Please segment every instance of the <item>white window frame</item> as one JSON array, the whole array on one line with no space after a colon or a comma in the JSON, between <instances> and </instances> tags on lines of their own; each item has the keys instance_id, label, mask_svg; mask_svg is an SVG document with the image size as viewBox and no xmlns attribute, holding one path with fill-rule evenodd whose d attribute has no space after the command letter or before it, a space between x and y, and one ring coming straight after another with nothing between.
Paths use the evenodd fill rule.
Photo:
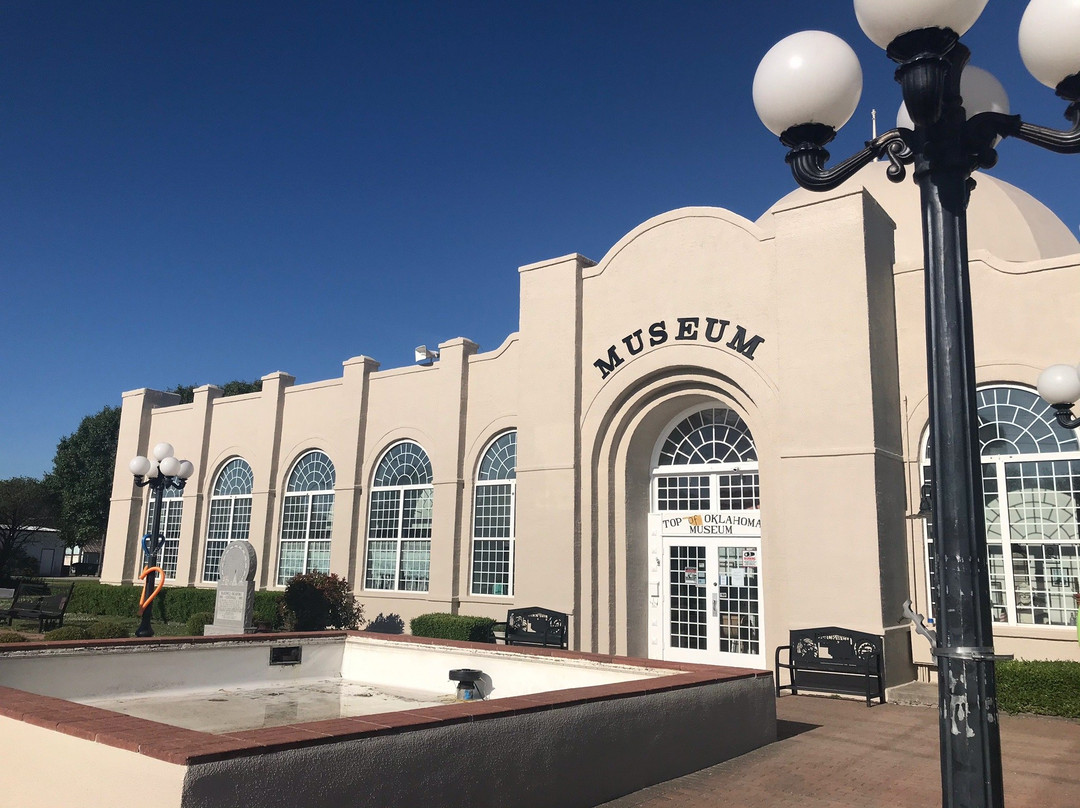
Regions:
<instances>
[{"instance_id":1,"label":"white window frame","mask_svg":"<svg viewBox=\"0 0 1080 808\"><path fill-rule=\"evenodd\" d=\"M364 570L364 590L380 592L397 592L422 593L430 591L432 515L434 504L433 474L429 456L420 444L411 440L403 440L393 444L381 455L376 467L368 499L368 524ZM410 500L413 508L422 502L429 512L426 530L419 529L424 535L402 536L406 513L406 501ZM385 479L389 474L400 470L398 460L405 447L414 447L410 451L416 461L408 467L410 475L409 482L386 484ZM392 586L376 585L390 581L384 565L376 570L373 555L375 542L382 546L381 553L392 543L394 556ZM412 584L416 576L410 577L405 555L405 545L411 545L420 553L421 563L418 569L423 570L423 586ZM396 495L396 505L393 511L382 507L376 514L376 499L380 505L388 501L387 495ZM371 535L390 529L395 535ZM377 571L384 573L375 577Z\"/></svg>"},{"instance_id":2,"label":"white window frame","mask_svg":"<svg viewBox=\"0 0 1080 808\"><path fill-rule=\"evenodd\" d=\"M1023 628L1035 626L1057 628L1075 628L1076 610L1073 604L1065 602L1063 606L1024 604L1023 609L1043 609L1047 612L1064 611L1068 620L1070 615L1074 623L1046 623L1024 622L1017 619L1018 594L1015 583L1017 560L1013 556L1013 548L1031 545L1051 545L1076 547L1076 555L1080 557L1080 531L1074 541L1045 541L1016 539L1012 537L1013 529L1007 477L1007 467L1023 463L1048 463L1056 461L1080 462L1080 445L1077 450L1015 454L980 454L980 469L992 465L998 503L996 532L1001 539L993 538L987 524L987 562L992 596L998 593L1003 585L1004 602L992 605L992 618L995 625ZM979 386L978 395L998 390L1017 390L1029 394L1042 411L1025 408L1049 424L1051 429L1060 430L1052 406L1041 401L1036 392L1023 385L1003 383ZM930 535L931 523L930 519L923 521L924 580L926 585L928 614L934 614L934 590L931 572L933 540ZM929 466L929 429L927 425L920 443L920 485L928 482L927 470ZM985 470L980 480L985 506ZM1080 432L1072 430L1072 439L1080 441ZM1058 443L1070 440L1062 433ZM1002 551L996 557L991 551L998 548ZM1080 497L1073 506L1080 506ZM1003 609L1004 619L999 618Z\"/></svg>"},{"instance_id":3,"label":"white window frame","mask_svg":"<svg viewBox=\"0 0 1080 808\"><path fill-rule=\"evenodd\" d=\"M336 470L328 455L320 450L311 450L299 457L291 468L282 507L278 546L278 561L275 581L278 587L283 587L293 575L310 572L320 572L329 573L329 557L332 541L335 499ZM290 507L301 506L304 513L302 535L286 537L284 532L289 524L287 517ZM284 568L286 543L299 546L303 559L298 571L286 576ZM326 535L313 537L315 516L313 510L316 500L329 506L325 513ZM307 462L321 461L325 472L319 474L320 479L312 481L307 478L312 473L304 466ZM314 564L312 560L313 548L318 544L320 553L325 543L327 561L326 565ZM320 487L310 487L315 482L321 483Z\"/></svg>"},{"instance_id":4,"label":"white window frame","mask_svg":"<svg viewBox=\"0 0 1080 808\"><path fill-rule=\"evenodd\" d=\"M516 550L516 477L517 435L516 430L510 430L497 435L486 446L478 465L473 499L470 564L470 594L479 597L513 597L514 593ZM481 491L494 488L508 488L508 535L504 537L478 536L478 522L481 515L478 511ZM481 582L477 581L478 551L477 542L505 544L507 556L508 568L506 581ZM513 437L513 466L508 476L483 478L485 463L493 452L501 451L498 445L508 437ZM496 587L505 586L505 592L491 592L481 591L486 586ZM506 473L505 464L501 464L499 473Z\"/></svg>"},{"instance_id":5,"label":"white window frame","mask_svg":"<svg viewBox=\"0 0 1080 808\"><path fill-rule=\"evenodd\" d=\"M754 439L749 427L738 412L728 407L714 405L706 407L698 407L684 412L670 421L663 431L654 451L651 475L651 510L655 513L660 512L659 480L684 477L708 477L710 509L716 509L722 498L720 488L722 479L737 474L754 477L753 485L760 492L759 464ZM750 451L738 456L733 460L699 463L680 463L660 465L664 449L674 432L694 416L708 410L724 410L730 412L738 419L737 424L725 424L730 427L741 424L750 445ZM730 443L718 442L722 445L730 447L731 452L738 454L737 448ZM757 508L743 510L760 510L760 495ZM671 509L677 512L685 509Z\"/></svg>"},{"instance_id":6,"label":"white window frame","mask_svg":"<svg viewBox=\"0 0 1080 808\"><path fill-rule=\"evenodd\" d=\"M250 465L242 457L233 457L224 463L216 478L207 518L207 537L202 566L202 582L215 583L220 580L220 559L230 541L249 540L252 502L253 475ZM212 537L216 507L225 509L224 523L217 527L228 537L224 539ZM246 504L247 518L238 523L237 516L238 506L242 509Z\"/></svg>"},{"instance_id":7,"label":"white window frame","mask_svg":"<svg viewBox=\"0 0 1080 808\"><path fill-rule=\"evenodd\" d=\"M162 513L160 523L160 533L164 540L157 554L157 565L163 570L163 579L175 581L178 569L179 547L183 510L182 489L168 487L162 493ZM146 534L152 532L155 498L152 493L147 504ZM143 559L146 567L146 557L144 552Z\"/></svg>"}]
</instances>

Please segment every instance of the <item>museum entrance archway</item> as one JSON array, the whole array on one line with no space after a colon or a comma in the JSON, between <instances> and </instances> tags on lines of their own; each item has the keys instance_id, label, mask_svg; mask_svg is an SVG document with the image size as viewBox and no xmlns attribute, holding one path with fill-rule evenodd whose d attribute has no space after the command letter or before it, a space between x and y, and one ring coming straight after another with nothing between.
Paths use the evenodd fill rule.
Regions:
<instances>
[{"instance_id":1,"label":"museum entrance archway","mask_svg":"<svg viewBox=\"0 0 1080 808\"><path fill-rule=\"evenodd\" d=\"M650 656L673 661L766 668L763 640L760 492L757 452L749 428L734 409L710 406L681 414L663 432L653 455L648 536L649 638Z\"/></svg>"}]
</instances>

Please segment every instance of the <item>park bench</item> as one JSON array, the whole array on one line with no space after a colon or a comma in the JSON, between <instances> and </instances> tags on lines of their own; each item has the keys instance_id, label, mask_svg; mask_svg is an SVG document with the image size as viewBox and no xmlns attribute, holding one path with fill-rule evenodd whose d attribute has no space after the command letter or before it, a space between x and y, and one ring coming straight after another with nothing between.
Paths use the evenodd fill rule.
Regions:
<instances>
[{"instance_id":1,"label":"park bench","mask_svg":"<svg viewBox=\"0 0 1080 808\"><path fill-rule=\"evenodd\" d=\"M775 658L776 693L778 697L782 689L790 689L796 696L800 690L864 696L869 707L873 698L878 698L881 704L885 701L884 684L883 637L837 627L816 628L789 631L789 644L777 648ZM789 684L781 685L781 670L788 670ZM787 662L781 660L781 652L787 650Z\"/></svg>"},{"instance_id":2,"label":"park bench","mask_svg":"<svg viewBox=\"0 0 1080 808\"><path fill-rule=\"evenodd\" d=\"M50 628L62 626L64 615L75 584L72 584L64 590L53 592L47 584L20 583L16 587L11 606L7 609L5 614L7 625L11 626L13 619L37 619L39 623L39 632L43 633Z\"/></svg>"},{"instance_id":3,"label":"park bench","mask_svg":"<svg viewBox=\"0 0 1080 808\"><path fill-rule=\"evenodd\" d=\"M506 623L496 623L494 630L497 638L501 639L508 645L552 647L568 649L568 614L539 607L529 607L508 610Z\"/></svg>"}]
</instances>

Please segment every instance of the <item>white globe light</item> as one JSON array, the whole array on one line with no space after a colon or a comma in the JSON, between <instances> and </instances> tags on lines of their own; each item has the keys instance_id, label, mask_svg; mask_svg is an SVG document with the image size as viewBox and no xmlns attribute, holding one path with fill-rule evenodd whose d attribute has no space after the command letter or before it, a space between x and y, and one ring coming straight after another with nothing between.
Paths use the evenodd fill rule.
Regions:
<instances>
[{"instance_id":1,"label":"white globe light","mask_svg":"<svg viewBox=\"0 0 1080 808\"><path fill-rule=\"evenodd\" d=\"M1010 110L1008 94L1002 84L990 72L977 67L967 66L962 74L960 89L967 118L983 112L996 112L1008 114Z\"/></svg>"},{"instance_id":2,"label":"white globe light","mask_svg":"<svg viewBox=\"0 0 1080 808\"><path fill-rule=\"evenodd\" d=\"M185 480L191 477L195 468L189 460L182 460L179 465L179 470L176 476L177 476Z\"/></svg>"},{"instance_id":3,"label":"white globe light","mask_svg":"<svg viewBox=\"0 0 1080 808\"><path fill-rule=\"evenodd\" d=\"M153 458L159 462L174 454L174 448L171 444L164 442L155 445L152 451Z\"/></svg>"},{"instance_id":4,"label":"white globe light","mask_svg":"<svg viewBox=\"0 0 1080 808\"><path fill-rule=\"evenodd\" d=\"M140 455L132 459L129 463L129 469L134 476L145 476L149 470L152 462L147 458Z\"/></svg>"},{"instance_id":5,"label":"white globe light","mask_svg":"<svg viewBox=\"0 0 1080 808\"><path fill-rule=\"evenodd\" d=\"M854 10L860 26L869 39L884 49L897 37L911 31L927 28L949 28L962 35L968 31L983 11L988 0L854 0Z\"/></svg>"},{"instance_id":6,"label":"white globe light","mask_svg":"<svg viewBox=\"0 0 1080 808\"><path fill-rule=\"evenodd\" d=\"M759 63L753 84L753 100L758 114L765 126L777 135L798 124L819 123L838 129L849 120L858 104L862 88L862 72L856 53L840 37L821 31L804 31L786 37L771 48Z\"/></svg>"},{"instance_id":7,"label":"white globe light","mask_svg":"<svg viewBox=\"0 0 1080 808\"><path fill-rule=\"evenodd\" d=\"M150 466L144 476L148 478L154 478L158 477L159 471L159 464L157 460L150 460Z\"/></svg>"},{"instance_id":8,"label":"white globe light","mask_svg":"<svg viewBox=\"0 0 1080 808\"><path fill-rule=\"evenodd\" d=\"M1071 404L1080 398L1080 373L1076 367L1064 364L1057 364L1046 368L1039 376L1037 382L1037 389L1040 396L1049 404Z\"/></svg>"},{"instance_id":9,"label":"white globe light","mask_svg":"<svg viewBox=\"0 0 1080 808\"><path fill-rule=\"evenodd\" d=\"M175 456L169 456L161 460L159 468L162 474L167 477L176 477L180 469L180 462Z\"/></svg>"},{"instance_id":10,"label":"white globe light","mask_svg":"<svg viewBox=\"0 0 1080 808\"><path fill-rule=\"evenodd\" d=\"M1008 114L1010 110L1008 95L999 81L989 72L977 67L967 66L961 77L961 92L967 119L979 113L991 111ZM901 128L914 129L914 124L907 109L906 104L902 102L897 114L897 126Z\"/></svg>"},{"instance_id":11,"label":"white globe light","mask_svg":"<svg viewBox=\"0 0 1080 808\"><path fill-rule=\"evenodd\" d=\"M1024 63L1030 73L1041 83L1054 89L1065 78L1080 72L1080 0L1031 0L1020 23L1018 38L1020 52Z\"/></svg>"}]
</instances>

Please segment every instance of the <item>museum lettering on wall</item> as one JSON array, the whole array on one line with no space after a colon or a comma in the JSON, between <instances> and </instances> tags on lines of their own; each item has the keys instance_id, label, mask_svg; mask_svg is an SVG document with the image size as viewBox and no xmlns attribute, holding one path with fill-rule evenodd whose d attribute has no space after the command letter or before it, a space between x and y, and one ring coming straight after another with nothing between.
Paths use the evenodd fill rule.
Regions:
<instances>
[{"instance_id":1,"label":"museum lettering on wall","mask_svg":"<svg viewBox=\"0 0 1080 808\"><path fill-rule=\"evenodd\" d=\"M602 380L606 378L629 357L634 357L648 348L655 348L670 341L702 341L721 345L753 361L756 348L766 340L759 335L750 336L746 328L737 324L731 327L731 321L713 317L679 317L669 326L667 321L661 320L652 323L646 328L640 328L623 337L620 342L609 346L606 357L598 358L593 364L600 372Z\"/></svg>"}]
</instances>

